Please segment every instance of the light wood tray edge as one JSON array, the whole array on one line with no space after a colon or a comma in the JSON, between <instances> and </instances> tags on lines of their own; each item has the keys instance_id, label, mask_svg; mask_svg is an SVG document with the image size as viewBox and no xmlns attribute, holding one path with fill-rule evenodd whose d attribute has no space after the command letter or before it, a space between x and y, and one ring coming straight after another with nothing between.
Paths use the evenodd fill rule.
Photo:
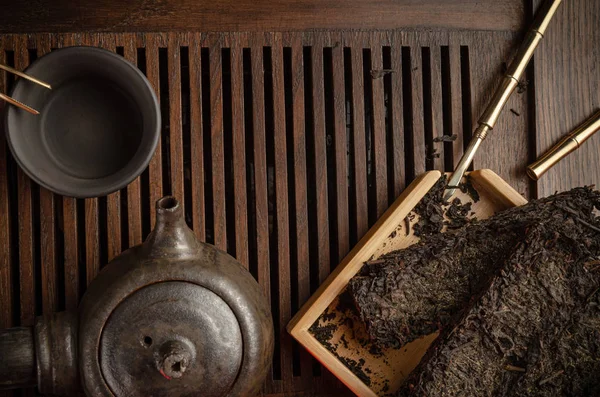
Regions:
<instances>
[{"instance_id":1,"label":"light wood tray edge","mask_svg":"<svg viewBox=\"0 0 600 397\"><path fill-rule=\"evenodd\" d=\"M420 175L411 183L335 269L287 325L287 331L330 371L358 396L377 397L376 393L353 373L333 354L322 345L308 330L312 325L346 286L350 279L360 271L364 262L368 260L387 236L393 232L397 226L413 209L425 194L429 191L442 175L440 171L430 171ZM526 199L495 173L487 168L468 173L478 189L484 189L501 204L506 207L520 206L527 203ZM381 238L373 239L376 234Z\"/></svg>"},{"instance_id":2,"label":"light wood tray edge","mask_svg":"<svg viewBox=\"0 0 600 397\"><path fill-rule=\"evenodd\" d=\"M342 291L349 281L360 269L365 261L369 259L380 241L371 239L374 235L379 234L386 236L393 232L399 222L403 220L437 181L442 174L438 171L430 171L421 175L406 188L398 198L370 229L359 242L333 271L288 324L287 329L294 337L298 330L307 330L328 306Z\"/></svg>"}]
</instances>

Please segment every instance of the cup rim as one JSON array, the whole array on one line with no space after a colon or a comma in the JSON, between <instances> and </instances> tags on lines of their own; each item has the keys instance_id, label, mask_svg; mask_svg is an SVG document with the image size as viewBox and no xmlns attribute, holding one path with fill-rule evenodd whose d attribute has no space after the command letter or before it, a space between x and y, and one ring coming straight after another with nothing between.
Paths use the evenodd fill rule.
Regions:
<instances>
[{"instance_id":1,"label":"cup rim","mask_svg":"<svg viewBox=\"0 0 600 397\"><path fill-rule=\"evenodd\" d=\"M56 187L41 178L34 172L25 166L23 162L19 157L11 139L12 132L9 127L9 120L16 109L12 106L5 106L4 113L4 128L8 145L17 164L31 179L41 186L53 192L63 196L77 198L91 198L105 196L125 188L143 172L147 167L155 153L161 135L162 119L159 101L155 91L146 76L141 72L139 68L120 55L111 51L102 48L90 46L71 46L58 49L46 54L32 62L24 71L25 73L32 68L57 56L64 56L65 53L78 52L77 56L82 56L82 52L97 53L111 57L124 66L130 69L143 85L150 97L156 116L156 124L153 130L148 129L148 134L152 133L152 137L147 140L149 150L143 156L136 153L136 163L130 172L120 179L106 184L99 183L92 186L78 186L72 189ZM12 87L10 95L12 96L16 89L23 83L23 79L18 79ZM109 179L115 175L118 171L104 177L92 179L98 182Z\"/></svg>"}]
</instances>

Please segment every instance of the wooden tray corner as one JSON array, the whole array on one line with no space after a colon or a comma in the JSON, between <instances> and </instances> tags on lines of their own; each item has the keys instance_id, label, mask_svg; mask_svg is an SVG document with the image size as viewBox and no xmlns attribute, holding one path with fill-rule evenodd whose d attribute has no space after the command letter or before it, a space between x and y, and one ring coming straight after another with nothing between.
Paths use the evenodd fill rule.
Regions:
<instances>
[{"instance_id":1,"label":"wooden tray corner","mask_svg":"<svg viewBox=\"0 0 600 397\"><path fill-rule=\"evenodd\" d=\"M408 344L398 349L388 349L379 354L374 355L370 351L369 345L365 343L364 325L359 321L349 321L348 314L338 310L338 297L344 290L350 279L359 272L365 261L391 251L408 247L419 240L412 233L412 228L407 232L402 230L405 220L420 200L434 185L442 175L440 171L430 171L421 175L412 182L336 268L287 325L287 329L290 334L358 396L371 396L386 395L397 390L407 376L418 363L437 334L432 334ZM525 204L526 200L506 182L491 170L483 169L468 173L480 196L480 200L472 206L474 216L483 219L502 209ZM310 332L311 326L321 319L324 313L328 314L328 319L316 325L336 324L336 329L327 347ZM458 191L456 195L464 202L471 201L468 195ZM359 369L351 368L345 364L349 362L359 363Z\"/></svg>"}]
</instances>

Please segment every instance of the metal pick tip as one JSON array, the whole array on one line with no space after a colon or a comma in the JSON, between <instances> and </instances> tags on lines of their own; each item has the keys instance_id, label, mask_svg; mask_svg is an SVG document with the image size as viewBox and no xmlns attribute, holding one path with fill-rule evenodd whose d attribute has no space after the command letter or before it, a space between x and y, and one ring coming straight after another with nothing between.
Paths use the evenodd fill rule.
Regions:
<instances>
[{"instance_id":1,"label":"metal pick tip","mask_svg":"<svg viewBox=\"0 0 600 397\"><path fill-rule=\"evenodd\" d=\"M449 201L450 199L454 194L456 190L456 188L452 187L447 187L445 191L443 197L444 201Z\"/></svg>"}]
</instances>

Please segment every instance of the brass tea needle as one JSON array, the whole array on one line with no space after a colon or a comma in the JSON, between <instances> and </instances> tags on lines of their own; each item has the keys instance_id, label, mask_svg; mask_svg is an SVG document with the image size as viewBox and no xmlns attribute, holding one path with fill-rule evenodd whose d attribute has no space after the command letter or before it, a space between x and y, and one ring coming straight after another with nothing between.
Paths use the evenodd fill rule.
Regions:
<instances>
[{"instance_id":1,"label":"brass tea needle","mask_svg":"<svg viewBox=\"0 0 600 397\"><path fill-rule=\"evenodd\" d=\"M1 69L18 76L22 78L26 79L32 82L48 89L52 89L51 85L47 83L28 75L11 67L6 65L0 64L0 69Z\"/></svg>"},{"instance_id":2,"label":"brass tea needle","mask_svg":"<svg viewBox=\"0 0 600 397\"><path fill-rule=\"evenodd\" d=\"M562 0L546 0L536 17L529 32L525 38L509 67L504 78L494 94L486 109L478 122L478 126L474 132L473 137L448 182L444 196L444 200L449 200L460 183L464 174L470 165L478 148L495 125L502 110L517 86L537 46L542 39L548 25Z\"/></svg>"},{"instance_id":3,"label":"brass tea needle","mask_svg":"<svg viewBox=\"0 0 600 397\"><path fill-rule=\"evenodd\" d=\"M527 173L532 179L537 180L558 162L569 154L577 149L588 139L600 130L600 109L594 115L566 136L544 154L534 163L527 168Z\"/></svg>"},{"instance_id":4,"label":"brass tea needle","mask_svg":"<svg viewBox=\"0 0 600 397\"><path fill-rule=\"evenodd\" d=\"M8 103L20 108L30 113L35 115L39 115L39 111L28 106L19 101L16 100L8 96L1 93L0 94L0 98Z\"/></svg>"},{"instance_id":5,"label":"brass tea needle","mask_svg":"<svg viewBox=\"0 0 600 397\"><path fill-rule=\"evenodd\" d=\"M13 74L30 81L43 87L51 90L52 89L51 85L6 65L0 64L0 69ZM39 111L13 98L7 95L0 93L0 99L6 101L6 102L35 115L39 115Z\"/></svg>"}]
</instances>

